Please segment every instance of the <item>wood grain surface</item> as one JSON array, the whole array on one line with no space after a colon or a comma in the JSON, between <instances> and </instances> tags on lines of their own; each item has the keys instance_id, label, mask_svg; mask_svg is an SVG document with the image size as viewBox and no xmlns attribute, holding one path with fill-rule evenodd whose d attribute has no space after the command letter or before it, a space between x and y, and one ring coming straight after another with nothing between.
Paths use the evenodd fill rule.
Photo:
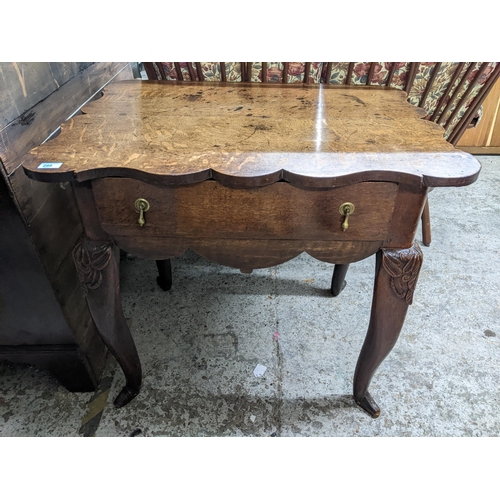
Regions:
<instances>
[{"instance_id":1,"label":"wood grain surface","mask_svg":"<svg viewBox=\"0 0 500 500\"><path fill-rule=\"evenodd\" d=\"M105 232L113 236L135 236L147 239L151 236L186 238L229 239L339 240L347 241L360 240L384 240L388 232L393 213L398 184L394 183L376 182L366 182L334 189L307 191L282 182L260 188L232 189L212 181L174 188L153 186L131 179L101 179L93 182L93 191L101 225ZM146 198L151 206L145 214L145 224L141 227L138 223L138 214L134 207L136 198ZM349 218L349 229L342 230L344 216L340 214L339 207L344 201L355 204L355 211Z\"/></svg>"},{"instance_id":2,"label":"wood grain surface","mask_svg":"<svg viewBox=\"0 0 500 500\"><path fill-rule=\"evenodd\" d=\"M337 264L351 263L359 261L372 255L383 246L383 241L358 241L306 240L234 239L215 240L211 239L149 237L145 246L144 239L139 236L117 236L113 238L119 247L138 257L153 260L162 260L180 256L189 249L201 256L213 262L226 266L242 269L246 272L256 269L274 266L289 261L304 252L321 261Z\"/></svg>"},{"instance_id":3,"label":"wood grain surface","mask_svg":"<svg viewBox=\"0 0 500 500\"><path fill-rule=\"evenodd\" d=\"M285 180L299 187L310 188L332 187L368 180L404 182L432 186L465 185L476 179L480 169L479 162L466 153L454 149L444 138L442 126L421 119L425 112L407 103L405 92L386 88L303 85L249 84L131 81L109 84L102 98L85 106L83 113L63 125L61 134L52 141L32 150L22 163L31 178L43 181L82 181L111 176L128 177L152 183L175 186L213 179L232 187L257 187ZM37 170L41 162L63 162L58 170Z\"/></svg>"}]
</instances>

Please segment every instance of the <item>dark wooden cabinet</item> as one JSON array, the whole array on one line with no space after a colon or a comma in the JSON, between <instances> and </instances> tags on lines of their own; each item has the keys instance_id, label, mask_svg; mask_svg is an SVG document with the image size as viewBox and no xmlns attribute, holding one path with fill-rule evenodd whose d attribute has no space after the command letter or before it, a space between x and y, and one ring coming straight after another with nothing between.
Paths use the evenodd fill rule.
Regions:
<instances>
[{"instance_id":1,"label":"dark wooden cabinet","mask_svg":"<svg viewBox=\"0 0 500 500\"><path fill-rule=\"evenodd\" d=\"M89 391L95 388L103 364L103 349L99 342L95 344L93 356L89 360L87 350L77 341L45 272L41 259L17 208L4 178L0 176L0 351L0 359L15 362L33 364L51 371L65 387L73 391Z\"/></svg>"},{"instance_id":2,"label":"dark wooden cabinet","mask_svg":"<svg viewBox=\"0 0 500 500\"><path fill-rule=\"evenodd\" d=\"M34 182L27 178L20 166L23 157L31 148L40 144L89 99L100 94L101 88L112 80L133 78L129 63L0 63L0 354L0 360L32 364L51 371L70 391L89 391L95 389L104 366L106 349L97 332L81 290L72 259L71 250L84 233L71 185L65 183L50 185Z\"/></svg>"}]
</instances>

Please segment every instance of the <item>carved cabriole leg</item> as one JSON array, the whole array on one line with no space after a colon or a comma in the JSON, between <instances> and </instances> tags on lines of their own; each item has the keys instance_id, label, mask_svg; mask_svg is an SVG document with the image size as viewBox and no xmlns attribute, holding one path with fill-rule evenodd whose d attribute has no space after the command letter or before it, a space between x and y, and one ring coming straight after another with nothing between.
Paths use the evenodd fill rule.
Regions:
<instances>
[{"instance_id":1,"label":"carved cabriole leg","mask_svg":"<svg viewBox=\"0 0 500 500\"><path fill-rule=\"evenodd\" d=\"M169 259L162 260L156 260L156 263L158 271L157 283L163 291L167 291L171 289L172 285L172 281L171 260Z\"/></svg>"},{"instance_id":2,"label":"carved cabriole leg","mask_svg":"<svg viewBox=\"0 0 500 500\"><path fill-rule=\"evenodd\" d=\"M345 287L346 285L345 277L349 267L349 264L336 264L334 268L332 279L331 288L331 292L333 296L338 296Z\"/></svg>"},{"instance_id":3,"label":"carved cabriole leg","mask_svg":"<svg viewBox=\"0 0 500 500\"><path fill-rule=\"evenodd\" d=\"M132 400L139 392L141 384L142 372L138 354L122 310L119 289L119 249L109 241L98 242L85 239L77 244L73 252L73 256L83 293L86 298L93 319L102 339L123 370L126 380L126 385L119 394L114 403L116 407L122 407Z\"/></svg>"},{"instance_id":4,"label":"carved cabriole leg","mask_svg":"<svg viewBox=\"0 0 500 500\"><path fill-rule=\"evenodd\" d=\"M423 255L419 245L415 242L411 248L399 250L383 249L377 253L375 282L370 322L366 338L359 356L354 376L354 399L357 404L375 418L381 413L379 408L368 392L368 387L375 371L392 349L398 338L404 322L408 306L412 303L412 299L422 262Z\"/></svg>"},{"instance_id":5,"label":"carved cabriole leg","mask_svg":"<svg viewBox=\"0 0 500 500\"><path fill-rule=\"evenodd\" d=\"M81 286L95 324L102 339L123 370L126 381L126 385L114 401L115 407L122 407L132 400L139 392L142 379L142 372L138 354L122 310L119 287L119 249L110 239L100 226L90 183L75 184L74 189L85 230L86 237L78 243L73 252L73 257Z\"/></svg>"}]
</instances>

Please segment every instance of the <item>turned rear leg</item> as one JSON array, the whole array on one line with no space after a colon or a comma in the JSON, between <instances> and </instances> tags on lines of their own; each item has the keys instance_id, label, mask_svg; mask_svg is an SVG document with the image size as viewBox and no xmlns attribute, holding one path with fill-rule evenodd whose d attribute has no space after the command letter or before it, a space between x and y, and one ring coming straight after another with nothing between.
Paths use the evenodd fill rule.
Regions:
<instances>
[{"instance_id":1,"label":"turned rear leg","mask_svg":"<svg viewBox=\"0 0 500 500\"><path fill-rule=\"evenodd\" d=\"M345 287L346 285L345 277L350 264L336 264L334 268L332 279L331 288L331 292L333 296L338 296Z\"/></svg>"},{"instance_id":2,"label":"turned rear leg","mask_svg":"<svg viewBox=\"0 0 500 500\"><path fill-rule=\"evenodd\" d=\"M157 283L162 290L166 291L171 290L172 282L171 259L166 259L164 260L157 260L156 263L158 271Z\"/></svg>"},{"instance_id":3,"label":"turned rear leg","mask_svg":"<svg viewBox=\"0 0 500 500\"><path fill-rule=\"evenodd\" d=\"M428 199L425 204L423 212L421 217L422 225L422 241L425 246L430 246L431 242L431 230L430 215L429 204Z\"/></svg>"}]
</instances>

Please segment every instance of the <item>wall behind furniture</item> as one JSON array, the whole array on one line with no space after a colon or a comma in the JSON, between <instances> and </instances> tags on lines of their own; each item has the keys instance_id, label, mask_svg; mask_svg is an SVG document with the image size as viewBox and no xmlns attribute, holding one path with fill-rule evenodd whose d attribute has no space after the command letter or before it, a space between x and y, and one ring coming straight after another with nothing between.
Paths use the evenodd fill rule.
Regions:
<instances>
[{"instance_id":1,"label":"wall behind furniture","mask_svg":"<svg viewBox=\"0 0 500 500\"><path fill-rule=\"evenodd\" d=\"M500 78L490 91L483 103L483 115L477 126L474 128L466 130L457 145L458 148L472 153L481 154L500 154Z\"/></svg>"}]
</instances>

